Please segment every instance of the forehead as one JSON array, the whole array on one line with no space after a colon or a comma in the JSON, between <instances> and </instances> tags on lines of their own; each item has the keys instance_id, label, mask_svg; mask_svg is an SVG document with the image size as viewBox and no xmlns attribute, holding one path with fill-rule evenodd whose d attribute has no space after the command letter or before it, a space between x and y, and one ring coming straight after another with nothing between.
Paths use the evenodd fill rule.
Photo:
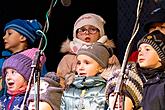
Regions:
<instances>
[{"instance_id":1,"label":"forehead","mask_svg":"<svg viewBox=\"0 0 165 110\"><path fill-rule=\"evenodd\" d=\"M84 54L81 54L77 56L78 61L96 61L94 59L89 56Z\"/></svg>"},{"instance_id":2,"label":"forehead","mask_svg":"<svg viewBox=\"0 0 165 110\"><path fill-rule=\"evenodd\" d=\"M162 26L162 25L165 26L165 22L156 22L158 23L154 23L149 26L151 27Z\"/></svg>"},{"instance_id":3,"label":"forehead","mask_svg":"<svg viewBox=\"0 0 165 110\"><path fill-rule=\"evenodd\" d=\"M143 44L140 44L139 48L144 48L149 47L154 49L152 46L146 43L141 43Z\"/></svg>"},{"instance_id":4,"label":"forehead","mask_svg":"<svg viewBox=\"0 0 165 110\"><path fill-rule=\"evenodd\" d=\"M80 28L97 28L95 26L91 25L85 25Z\"/></svg>"}]
</instances>

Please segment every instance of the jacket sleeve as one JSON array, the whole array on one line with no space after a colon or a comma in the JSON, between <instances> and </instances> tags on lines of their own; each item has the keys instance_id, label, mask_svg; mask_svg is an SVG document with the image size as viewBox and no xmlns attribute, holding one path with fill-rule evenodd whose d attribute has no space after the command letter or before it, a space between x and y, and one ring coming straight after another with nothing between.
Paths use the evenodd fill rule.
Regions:
<instances>
[{"instance_id":1,"label":"jacket sleeve","mask_svg":"<svg viewBox=\"0 0 165 110\"><path fill-rule=\"evenodd\" d=\"M58 77L60 78L60 83L63 88L65 84L65 75L71 73L73 71L75 71L76 63L77 63L76 56L72 54L68 54L63 57L58 65L57 69L57 73L56 71Z\"/></svg>"}]
</instances>

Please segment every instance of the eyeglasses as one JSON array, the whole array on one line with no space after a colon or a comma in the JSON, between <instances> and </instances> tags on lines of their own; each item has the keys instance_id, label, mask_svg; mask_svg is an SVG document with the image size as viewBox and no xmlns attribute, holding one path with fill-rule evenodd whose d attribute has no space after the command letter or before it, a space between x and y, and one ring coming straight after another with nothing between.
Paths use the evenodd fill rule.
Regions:
<instances>
[{"instance_id":1,"label":"eyeglasses","mask_svg":"<svg viewBox=\"0 0 165 110\"><path fill-rule=\"evenodd\" d=\"M87 28L89 29L83 28L79 28L77 31L78 34L87 34L87 32L91 34L96 34L94 33L99 32L99 29L95 28Z\"/></svg>"}]
</instances>

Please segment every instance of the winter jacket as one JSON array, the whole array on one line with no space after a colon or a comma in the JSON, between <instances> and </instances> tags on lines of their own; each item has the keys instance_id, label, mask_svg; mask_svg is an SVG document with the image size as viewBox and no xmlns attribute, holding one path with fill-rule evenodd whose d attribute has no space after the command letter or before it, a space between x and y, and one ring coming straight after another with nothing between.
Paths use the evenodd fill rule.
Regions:
<instances>
[{"instance_id":1,"label":"winter jacket","mask_svg":"<svg viewBox=\"0 0 165 110\"><path fill-rule=\"evenodd\" d=\"M26 94L23 93L21 94L15 95L11 95L7 94L2 96L0 99L0 110L20 110L21 105L24 99L24 95ZM25 106L26 109L24 110L28 110L27 109Z\"/></svg>"},{"instance_id":2,"label":"winter jacket","mask_svg":"<svg viewBox=\"0 0 165 110\"><path fill-rule=\"evenodd\" d=\"M63 96L62 95L61 106L61 110L104 110L106 106L105 90L106 82L106 81L99 76L94 76L96 77L76 77L74 81L66 91L65 89Z\"/></svg>"},{"instance_id":3,"label":"winter jacket","mask_svg":"<svg viewBox=\"0 0 165 110\"><path fill-rule=\"evenodd\" d=\"M77 62L76 55L79 48L84 44L81 43L83 42L79 40L71 41L67 39L66 42L63 43L61 47L61 52L66 54L66 56L65 54L58 65L57 70L57 74L60 78L60 83L64 88L65 84L65 75L75 71L75 69ZM119 60L118 59L114 54L109 60L109 65L108 72L105 72L101 75L106 79L108 79L109 75L110 74L117 69L119 69L121 65L120 64ZM105 45L110 47L115 48L115 45L113 41L108 39L107 39L104 44Z\"/></svg>"},{"instance_id":4,"label":"winter jacket","mask_svg":"<svg viewBox=\"0 0 165 110\"><path fill-rule=\"evenodd\" d=\"M164 67L160 67L158 68L153 70L143 69L138 69L139 71L143 76L144 85L143 92L143 98L141 104L141 105L143 108L143 110L165 110L165 69Z\"/></svg>"}]
</instances>

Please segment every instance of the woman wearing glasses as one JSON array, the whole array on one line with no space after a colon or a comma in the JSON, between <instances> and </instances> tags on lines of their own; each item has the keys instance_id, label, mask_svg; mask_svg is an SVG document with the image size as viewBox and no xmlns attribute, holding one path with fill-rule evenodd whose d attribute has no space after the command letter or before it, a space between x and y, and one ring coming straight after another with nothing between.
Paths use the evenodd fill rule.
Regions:
<instances>
[{"instance_id":1,"label":"woman wearing glasses","mask_svg":"<svg viewBox=\"0 0 165 110\"><path fill-rule=\"evenodd\" d=\"M105 22L104 19L102 17L93 13L88 13L84 14L77 19L74 25L73 34L73 40L71 41L68 39L62 44L61 49L60 51L63 53L67 53L61 60L57 68L57 74L60 78L60 83L64 88L69 85L72 80L74 77L74 73L77 62L76 57L77 52L82 46L83 45L90 45L96 42L100 42L106 44L104 45L108 46L112 48L115 48L115 45L113 41L108 39L106 35L105 36L104 27ZM114 54L109 60L109 69L102 73L102 76L107 80L108 77L110 73L119 68L120 68L120 64L118 59ZM66 78L67 80L67 81L65 80Z\"/></svg>"}]
</instances>

